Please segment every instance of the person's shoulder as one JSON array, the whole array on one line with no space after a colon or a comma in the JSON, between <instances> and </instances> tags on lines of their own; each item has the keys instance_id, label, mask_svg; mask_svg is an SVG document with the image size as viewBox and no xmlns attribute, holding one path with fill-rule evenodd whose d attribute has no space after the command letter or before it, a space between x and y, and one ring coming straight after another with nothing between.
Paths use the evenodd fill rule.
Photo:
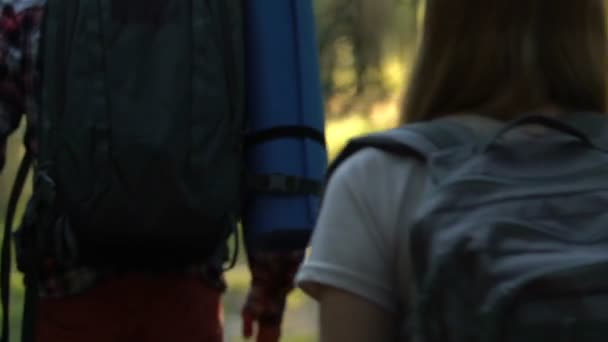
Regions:
<instances>
[{"instance_id":1,"label":"person's shoulder","mask_svg":"<svg viewBox=\"0 0 608 342\"><path fill-rule=\"evenodd\" d=\"M402 178L413 171L421 169L425 167L423 162L414 156L408 156L398 155L375 148L370 147L366 147L353 154L340 163L334 172L331 178L339 182L355 183L360 184L368 184L386 181L395 183L396 178Z\"/></svg>"},{"instance_id":2,"label":"person's shoulder","mask_svg":"<svg viewBox=\"0 0 608 342\"><path fill-rule=\"evenodd\" d=\"M365 147L348 157L339 167L343 169L374 169L379 166L390 166L396 164L403 166L414 164L419 164L420 162L418 158L401 155L385 151L381 149L373 147Z\"/></svg>"}]
</instances>

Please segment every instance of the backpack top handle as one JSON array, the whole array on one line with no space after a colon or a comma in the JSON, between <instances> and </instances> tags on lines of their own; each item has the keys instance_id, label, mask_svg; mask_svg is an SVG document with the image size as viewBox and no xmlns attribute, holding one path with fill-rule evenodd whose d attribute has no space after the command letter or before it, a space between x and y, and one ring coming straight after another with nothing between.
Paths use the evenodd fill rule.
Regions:
<instances>
[{"instance_id":1,"label":"backpack top handle","mask_svg":"<svg viewBox=\"0 0 608 342\"><path fill-rule=\"evenodd\" d=\"M599 114L587 113L577 113L575 114L569 114L554 118L538 114L532 114L526 115L514 120L502 127L483 144L481 151L486 152L493 147L496 143L503 135L516 128L526 125L538 124L570 135L576 137L582 142L594 148L608 153L608 144L604 135L608 121Z\"/></svg>"}]
</instances>

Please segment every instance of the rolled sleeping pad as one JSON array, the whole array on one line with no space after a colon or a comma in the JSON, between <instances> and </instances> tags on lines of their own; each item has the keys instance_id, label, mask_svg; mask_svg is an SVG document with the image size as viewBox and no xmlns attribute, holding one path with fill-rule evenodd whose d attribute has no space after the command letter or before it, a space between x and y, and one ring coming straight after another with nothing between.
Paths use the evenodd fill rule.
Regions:
<instances>
[{"instance_id":1,"label":"rolled sleeping pad","mask_svg":"<svg viewBox=\"0 0 608 342\"><path fill-rule=\"evenodd\" d=\"M312 0L250 0L244 2L247 80L246 110L248 131L246 146L247 171L250 185L244 210L242 223L247 244L261 249L288 249L305 247L313 230L319 209L321 189L328 162L324 130L324 112L320 76L319 59Z\"/></svg>"}]
</instances>

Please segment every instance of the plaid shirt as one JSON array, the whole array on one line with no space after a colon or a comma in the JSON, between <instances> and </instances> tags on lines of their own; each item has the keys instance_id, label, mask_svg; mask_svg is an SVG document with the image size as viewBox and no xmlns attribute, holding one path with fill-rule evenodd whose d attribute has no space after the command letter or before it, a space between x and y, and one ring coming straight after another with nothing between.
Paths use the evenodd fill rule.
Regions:
<instances>
[{"instance_id":1,"label":"plaid shirt","mask_svg":"<svg viewBox=\"0 0 608 342\"><path fill-rule=\"evenodd\" d=\"M23 114L27 116L27 127L24 144L36 155L37 145L35 133L38 113L34 96L37 86L37 75L36 64L39 42L40 32L45 0L22 0L12 1L12 6L4 5L4 1L0 0L3 7L0 19L0 172L4 164L6 153L6 139L18 126ZM283 253L261 253L248 250L250 268L252 272L252 288L246 306L246 310L280 319L284 305L284 299L293 286L293 277L304 255L304 251L294 251ZM71 268L56 262L45 262L42 273L43 279L41 290L41 296L59 297L81 293L103 279L113 275L112 271L102 271L84 267L78 268ZM194 266L184 272L199 276L213 287L225 289L222 264L215 262L203 265Z\"/></svg>"},{"instance_id":2,"label":"plaid shirt","mask_svg":"<svg viewBox=\"0 0 608 342\"><path fill-rule=\"evenodd\" d=\"M28 127L25 139L26 146L35 152L37 148L35 138L31 133L35 131L38 113L33 96L34 92L36 72L35 67L42 14L42 8L44 1L21 1L12 6L3 5L0 20L0 171L4 165L6 153L6 137L18 127L22 115L26 112ZM22 7L27 3L28 7Z\"/></svg>"}]
</instances>

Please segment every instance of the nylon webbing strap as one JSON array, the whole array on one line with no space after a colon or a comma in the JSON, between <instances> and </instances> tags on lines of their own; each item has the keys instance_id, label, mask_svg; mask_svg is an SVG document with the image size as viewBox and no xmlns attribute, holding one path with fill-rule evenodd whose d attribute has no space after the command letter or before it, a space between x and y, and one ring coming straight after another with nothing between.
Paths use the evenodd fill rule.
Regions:
<instances>
[{"instance_id":1,"label":"nylon webbing strap","mask_svg":"<svg viewBox=\"0 0 608 342\"><path fill-rule=\"evenodd\" d=\"M294 138L309 139L317 142L323 146L326 145L325 137L322 131L306 126L286 125L288 126L279 126L266 129L256 132L248 134L246 138L246 143L249 145L253 145L277 139L286 138Z\"/></svg>"},{"instance_id":2,"label":"nylon webbing strap","mask_svg":"<svg viewBox=\"0 0 608 342\"><path fill-rule=\"evenodd\" d=\"M32 155L28 150L25 154L19 166L14 184L11 191L6 214L1 255L0 275L1 295L3 316L2 319L2 335L0 339L1 342L10 342L10 337L9 311L10 305L10 279L12 262L11 247L13 222L16 213L17 205L23 189L32 161Z\"/></svg>"},{"instance_id":3,"label":"nylon webbing strap","mask_svg":"<svg viewBox=\"0 0 608 342\"><path fill-rule=\"evenodd\" d=\"M31 268L26 276L26 282L25 297L22 326L21 337L22 342L36 342L37 310L38 306L39 274L38 263L39 257L35 259L36 263L32 269Z\"/></svg>"},{"instance_id":4,"label":"nylon webbing strap","mask_svg":"<svg viewBox=\"0 0 608 342\"><path fill-rule=\"evenodd\" d=\"M292 176L281 174L271 174L269 175L253 175L249 177L248 185L251 190L263 193L282 195L313 195L318 196L322 194L323 188L322 182L301 177Z\"/></svg>"}]
</instances>

